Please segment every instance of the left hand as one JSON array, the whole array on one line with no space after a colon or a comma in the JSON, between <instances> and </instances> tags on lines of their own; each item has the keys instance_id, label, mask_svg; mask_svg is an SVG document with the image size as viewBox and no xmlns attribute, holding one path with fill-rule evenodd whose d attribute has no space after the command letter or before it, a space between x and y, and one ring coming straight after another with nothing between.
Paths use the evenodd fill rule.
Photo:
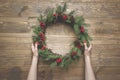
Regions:
<instances>
[{"instance_id":1,"label":"left hand","mask_svg":"<svg viewBox=\"0 0 120 80\"><path fill-rule=\"evenodd\" d=\"M38 58L38 47L37 49L38 44L39 43L35 42L35 46L32 42L32 48L33 56L37 56Z\"/></svg>"}]
</instances>

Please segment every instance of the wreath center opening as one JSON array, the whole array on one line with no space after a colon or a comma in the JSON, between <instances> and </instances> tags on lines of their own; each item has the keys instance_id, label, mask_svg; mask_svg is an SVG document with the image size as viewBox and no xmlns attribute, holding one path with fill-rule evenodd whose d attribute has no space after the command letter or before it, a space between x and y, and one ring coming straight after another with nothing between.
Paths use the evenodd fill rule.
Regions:
<instances>
[{"instance_id":1,"label":"wreath center opening","mask_svg":"<svg viewBox=\"0 0 120 80\"><path fill-rule=\"evenodd\" d=\"M75 34L72 28L68 25L60 23L56 23L58 24L54 24L48 27L47 26L45 37L46 35L46 44L47 48L51 49L55 54L58 54L64 56L68 53L70 52L68 51L70 51L72 47L71 46L73 42L77 39Z\"/></svg>"}]
</instances>

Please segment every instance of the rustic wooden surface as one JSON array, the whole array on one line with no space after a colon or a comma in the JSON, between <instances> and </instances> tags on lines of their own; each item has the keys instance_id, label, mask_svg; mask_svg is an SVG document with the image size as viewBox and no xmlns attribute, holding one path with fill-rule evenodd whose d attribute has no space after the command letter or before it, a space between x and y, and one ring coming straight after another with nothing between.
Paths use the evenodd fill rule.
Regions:
<instances>
[{"instance_id":1,"label":"rustic wooden surface","mask_svg":"<svg viewBox=\"0 0 120 80\"><path fill-rule=\"evenodd\" d=\"M32 38L31 40L32 32L32 26L36 24L37 24L36 19L36 18L40 13L45 14L46 14L48 10L54 7L58 4L62 4L63 0L10 0L0 0L0 80L26 80L27 75L30 67L32 54L31 52L31 48ZM93 40L93 48L91 57L92 61L92 63L97 79L98 80L120 80L120 0L64 0L64 1L68 2L68 6L69 10L75 9L77 11L75 15L83 15L85 18L87 23L88 23L92 26L88 28L89 30L89 34L92 36ZM50 69L49 66L45 64L39 60L38 69L38 80L84 80L84 64L83 57L81 57L80 61L76 64L72 64L69 70L63 70L56 68L54 69ZM52 47L52 49L56 52L61 53L65 53L69 51L69 46L75 38L74 32L66 26L61 24L62 25L55 25L52 27L48 29L48 33L46 33L48 47Z\"/></svg>"}]
</instances>

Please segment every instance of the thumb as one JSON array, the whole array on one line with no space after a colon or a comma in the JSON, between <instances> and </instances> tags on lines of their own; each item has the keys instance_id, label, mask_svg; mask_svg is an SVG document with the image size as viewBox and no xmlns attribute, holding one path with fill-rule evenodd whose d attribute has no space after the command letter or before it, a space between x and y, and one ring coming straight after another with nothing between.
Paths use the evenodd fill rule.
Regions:
<instances>
[{"instance_id":1,"label":"thumb","mask_svg":"<svg viewBox=\"0 0 120 80\"><path fill-rule=\"evenodd\" d=\"M84 43L85 49L87 49L87 45L85 41Z\"/></svg>"},{"instance_id":2,"label":"thumb","mask_svg":"<svg viewBox=\"0 0 120 80\"><path fill-rule=\"evenodd\" d=\"M91 43L88 49L90 51L92 47L92 45Z\"/></svg>"},{"instance_id":3,"label":"thumb","mask_svg":"<svg viewBox=\"0 0 120 80\"><path fill-rule=\"evenodd\" d=\"M36 41L35 45L35 49L37 49L38 43Z\"/></svg>"},{"instance_id":4,"label":"thumb","mask_svg":"<svg viewBox=\"0 0 120 80\"><path fill-rule=\"evenodd\" d=\"M33 52L34 50L34 44L32 42L32 46L31 47Z\"/></svg>"}]
</instances>

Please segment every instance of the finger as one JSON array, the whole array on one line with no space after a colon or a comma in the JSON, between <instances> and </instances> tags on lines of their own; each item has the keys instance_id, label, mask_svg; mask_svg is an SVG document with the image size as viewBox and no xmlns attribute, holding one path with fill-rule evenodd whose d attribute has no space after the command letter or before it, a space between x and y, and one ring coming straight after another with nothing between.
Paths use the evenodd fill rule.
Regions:
<instances>
[{"instance_id":1,"label":"finger","mask_svg":"<svg viewBox=\"0 0 120 80\"><path fill-rule=\"evenodd\" d=\"M34 44L32 42L32 46L31 47L33 52L34 50Z\"/></svg>"},{"instance_id":2,"label":"finger","mask_svg":"<svg viewBox=\"0 0 120 80\"><path fill-rule=\"evenodd\" d=\"M87 44L84 42L85 49L87 49Z\"/></svg>"},{"instance_id":3,"label":"finger","mask_svg":"<svg viewBox=\"0 0 120 80\"><path fill-rule=\"evenodd\" d=\"M36 41L35 45L35 49L37 49L38 43Z\"/></svg>"},{"instance_id":4,"label":"finger","mask_svg":"<svg viewBox=\"0 0 120 80\"><path fill-rule=\"evenodd\" d=\"M92 45L91 43L88 49L90 51L92 47Z\"/></svg>"},{"instance_id":5,"label":"finger","mask_svg":"<svg viewBox=\"0 0 120 80\"><path fill-rule=\"evenodd\" d=\"M40 43L37 41L38 42L34 42L39 45Z\"/></svg>"}]
</instances>

